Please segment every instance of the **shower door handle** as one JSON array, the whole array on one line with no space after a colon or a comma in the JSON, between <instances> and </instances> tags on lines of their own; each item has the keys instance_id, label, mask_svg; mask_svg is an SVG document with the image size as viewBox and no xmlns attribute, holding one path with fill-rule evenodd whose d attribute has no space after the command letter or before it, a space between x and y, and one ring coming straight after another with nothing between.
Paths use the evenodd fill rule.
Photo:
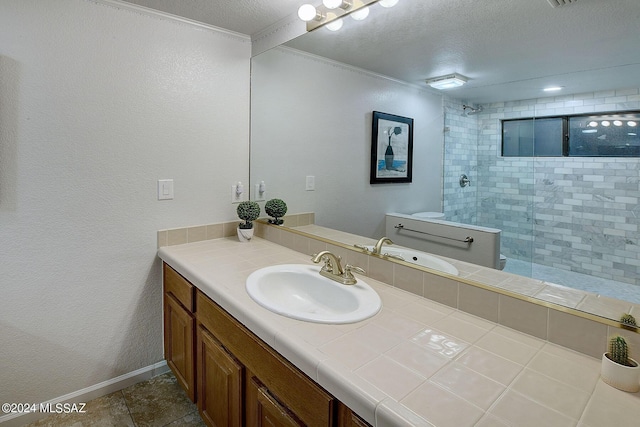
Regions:
<instances>
[{"instance_id":1,"label":"shower door handle","mask_svg":"<svg viewBox=\"0 0 640 427\"><path fill-rule=\"evenodd\" d=\"M462 174L459 179L459 183L461 187L465 187L468 185L470 186L471 181L470 180L467 176L466 174Z\"/></svg>"}]
</instances>

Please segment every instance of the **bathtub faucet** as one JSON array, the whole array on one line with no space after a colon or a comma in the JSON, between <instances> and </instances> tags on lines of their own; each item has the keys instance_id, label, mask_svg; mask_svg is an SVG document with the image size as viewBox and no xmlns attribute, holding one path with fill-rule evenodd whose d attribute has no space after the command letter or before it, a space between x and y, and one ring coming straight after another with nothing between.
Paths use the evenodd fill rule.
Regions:
<instances>
[{"instance_id":1,"label":"bathtub faucet","mask_svg":"<svg viewBox=\"0 0 640 427\"><path fill-rule=\"evenodd\" d=\"M377 242L374 247L372 251L372 253L382 255L382 248L383 244L387 243L390 245L394 243L387 237L381 237Z\"/></svg>"}]
</instances>

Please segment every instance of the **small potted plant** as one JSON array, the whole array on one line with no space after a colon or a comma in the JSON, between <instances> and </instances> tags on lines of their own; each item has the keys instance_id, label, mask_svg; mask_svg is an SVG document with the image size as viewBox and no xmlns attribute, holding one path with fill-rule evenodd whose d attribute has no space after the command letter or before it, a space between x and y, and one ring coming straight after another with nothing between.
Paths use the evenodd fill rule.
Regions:
<instances>
[{"instance_id":1,"label":"small potted plant","mask_svg":"<svg viewBox=\"0 0 640 427\"><path fill-rule=\"evenodd\" d=\"M267 221L272 224L278 225L282 225L285 221L281 218L287 213L287 205L283 200L279 199L272 199L267 201L265 205L265 212L270 216L274 218Z\"/></svg>"},{"instance_id":2,"label":"small potted plant","mask_svg":"<svg viewBox=\"0 0 640 427\"><path fill-rule=\"evenodd\" d=\"M637 324L636 320L633 315L629 314L623 314L620 319L620 323L621 323L623 327L633 330L637 329Z\"/></svg>"},{"instance_id":3,"label":"small potted plant","mask_svg":"<svg viewBox=\"0 0 640 427\"><path fill-rule=\"evenodd\" d=\"M620 390L634 393L640 391L640 367L636 361L629 356L629 352L628 345L624 337L618 335L610 338L609 345L609 351L602 356L601 375L604 382Z\"/></svg>"},{"instance_id":4,"label":"small potted plant","mask_svg":"<svg viewBox=\"0 0 640 427\"><path fill-rule=\"evenodd\" d=\"M245 221L239 224L237 230L238 239L242 242L248 242L253 236L254 229L253 228L253 221L259 217L260 213L260 207L256 201L245 201L238 203L237 212L239 218Z\"/></svg>"}]
</instances>

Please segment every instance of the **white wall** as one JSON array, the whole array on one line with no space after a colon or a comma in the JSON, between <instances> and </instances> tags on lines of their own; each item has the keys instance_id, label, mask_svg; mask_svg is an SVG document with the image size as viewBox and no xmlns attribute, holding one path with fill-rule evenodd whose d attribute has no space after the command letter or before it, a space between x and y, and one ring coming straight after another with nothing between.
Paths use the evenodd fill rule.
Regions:
<instances>
[{"instance_id":1,"label":"white wall","mask_svg":"<svg viewBox=\"0 0 640 427\"><path fill-rule=\"evenodd\" d=\"M161 278L156 252L156 230L236 219L234 208L229 202L231 182L248 180L250 42L247 38L118 7L116 3L74 0L2 0L0 8L0 402L41 402L106 380L162 360ZM175 179L175 200L156 201L156 181L161 178Z\"/></svg>"},{"instance_id":2,"label":"white wall","mask_svg":"<svg viewBox=\"0 0 640 427\"><path fill-rule=\"evenodd\" d=\"M312 211L316 213L316 223L365 236L378 237L384 233L385 212L408 213L423 210L441 210L442 203L443 120L442 97L422 89L286 48L277 48L253 57L252 64L251 178L253 184L263 179L267 186L267 199L278 197L286 201L291 213ZM414 118L413 182L402 184L369 184L372 110ZM316 177L316 192L305 191L305 178L308 174Z\"/></svg>"}]
</instances>

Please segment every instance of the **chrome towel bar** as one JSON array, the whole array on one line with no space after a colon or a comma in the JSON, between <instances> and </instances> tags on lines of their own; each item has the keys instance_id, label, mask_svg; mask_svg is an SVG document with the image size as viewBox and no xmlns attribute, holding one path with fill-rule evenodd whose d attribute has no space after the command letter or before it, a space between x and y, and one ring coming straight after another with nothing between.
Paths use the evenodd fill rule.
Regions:
<instances>
[{"instance_id":1,"label":"chrome towel bar","mask_svg":"<svg viewBox=\"0 0 640 427\"><path fill-rule=\"evenodd\" d=\"M401 224L399 224L394 227L396 229L414 232L417 233L433 236L440 238L457 241L460 242L470 244L475 240L472 237L468 236L464 239L457 239L449 237L434 234L416 230L410 229L405 227Z\"/></svg>"}]
</instances>

